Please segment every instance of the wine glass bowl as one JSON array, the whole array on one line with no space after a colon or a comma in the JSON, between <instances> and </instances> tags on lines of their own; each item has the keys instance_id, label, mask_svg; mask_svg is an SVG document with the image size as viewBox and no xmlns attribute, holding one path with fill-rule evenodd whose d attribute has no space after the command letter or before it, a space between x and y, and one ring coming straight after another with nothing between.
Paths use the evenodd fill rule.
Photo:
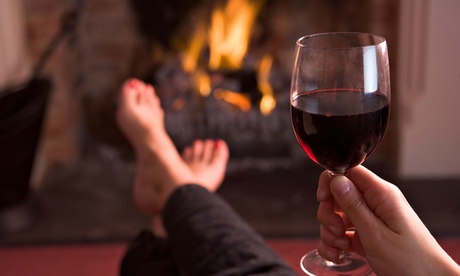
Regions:
<instances>
[{"instance_id":1,"label":"wine glass bowl","mask_svg":"<svg viewBox=\"0 0 460 276\"><path fill-rule=\"evenodd\" d=\"M347 170L360 164L374 151L381 140L387 125L389 114L389 103L388 98L378 92L372 93L365 93L360 90L348 89L330 89L328 90L316 90L299 94L296 98L292 100L291 116L296 137L303 149L311 159L328 170L335 174L344 174Z\"/></svg>"},{"instance_id":2,"label":"wine glass bowl","mask_svg":"<svg viewBox=\"0 0 460 276\"><path fill-rule=\"evenodd\" d=\"M305 36L296 41L290 96L292 125L297 140L308 156L315 162L335 175L343 175L350 169L363 163L375 150L380 143L386 130L390 113L390 74L387 48L385 38L367 33L324 33ZM345 275L364 275L372 270L366 266L366 260L357 254L345 252L343 261L338 265L324 260L313 250L302 259L302 268L308 275ZM355 269L357 274L352 274Z\"/></svg>"}]
</instances>

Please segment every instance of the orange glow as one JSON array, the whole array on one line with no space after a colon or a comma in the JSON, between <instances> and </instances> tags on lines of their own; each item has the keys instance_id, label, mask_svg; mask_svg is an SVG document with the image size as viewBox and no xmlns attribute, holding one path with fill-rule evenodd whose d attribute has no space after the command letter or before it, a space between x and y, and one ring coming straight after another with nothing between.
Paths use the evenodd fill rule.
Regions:
<instances>
[{"instance_id":1,"label":"orange glow","mask_svg":"<svg viewBox=\"0 0 460 276\"><path fill-rule=\"evenodd\" d=\"M207 71L209 69L214 71L223 70L237 70L243 68L243 62L249 46L253 26L259 12L265 0L228 0L226 4L215 7L211 14L209 26L202 22L197 23L188 44L182 52L182 67L185 72L189 73L194 85L195 89L201 96L206 97L213 91L211 78ZM262 114L267 115L275 108L276 104L273 94L273 90L269 82L270 73L273 61L270 56L266 56L261 59L259 68L256 69L258 74L258 87L262 94L260 105L260 110ZM235 106L243 111L247 111L251 109L251 101L249 96L243 93L221 89L216 89L213 93L215 97ZM200 57L206 48L209 47L209 53L208 68L203 68L203 63L200 63Z\"/></svg>"},{"instance_id":2,"label":"orange glow","mask_svg":"<svg viewBox=\"0 0 460 276\"><path fill-rule=\"evenodd\" d=\"M177 99L173 102L172 107L175 111L178 111L184 108L186 104L184 99L182 98L178 98L180 99Z\"/></svg>"},{"instance_id":3,"label":"orange glow","mask_svg":"<svg viewBox=\"0 0 460 276\"><path fill-rule=\"evenodd\" d=\"M190 73L194 71L197 67L198 59L203 48L206 42L206 34L202 28L198 27L196 32L193 36L188 46L185 50L183 54L182 63L182 67L184 71Z\"/></svg>"},{"instance_id":4,"label":"orange glow","mask_svg":"<svg viewBox=\"0 0 460 276\"><path fill-rule=\"evenodd\" d=\"M210 51L209 68L214 70L221 69L236 69L241 68L242 62L248 47L253 24L263 3L263 0L228 0L227 5L216 9L213 13L211 19L211 27L209 31L209 43Z\"/></svg>"},{"instance_id":5,"label":"orange glow","mask_svg":"<svg viewBox=\"0 0 460 276\"><path fill-rule=\"evenodd\" d=\"M273 94L273 90L269 82L269 78L271 69L273 62L272 57L267 55L262 58L260 64L258 74L258 87L262 94L262 98L260 104L260 110L263 115L267 115L271 113L271 111L275 108L276 104Z\"/></svg>"},{"instance_id":6,"label":"orange glow","mask_svg":"<svg viewBox=\"0 0 460 276\"><path fill-rule=\"evenodd\" d=\"M196 70L194 75L193 78L195 82L195 86L202 97L208 97L211 91L211 80L209 75L205 72L199 71L201 70Z\"/></svg>"},{"instance_id":7,"label":"orange glow","mask_svg":"<svg viewBox=\"0 0 460 276\"><path fill-rule=\"evenodd\" d=\"M214 93L214 95L217 99L221 99L227 102L236 106L242 111L248 111L251 109L251 105L250 98L248 95L227 90L221 89L216 89Z\"/></svg>"}]
</instances>

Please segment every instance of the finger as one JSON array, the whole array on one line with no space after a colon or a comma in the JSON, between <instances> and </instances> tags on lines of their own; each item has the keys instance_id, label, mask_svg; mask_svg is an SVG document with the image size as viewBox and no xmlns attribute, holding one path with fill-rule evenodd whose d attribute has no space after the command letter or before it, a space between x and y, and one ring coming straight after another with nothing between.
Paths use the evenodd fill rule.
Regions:
<instances>
[{"instance_id":1,"label":"finger","mask_svg":"<svg viewBox=\"0 0 460 276\"><path fill-rule=\"evenodd\" d=\"M353 224L349 218L347 216L340 208L337 204L336 202L335 205L334 210L337 215L340 216L341 219L343 223L346 230L353 229L355 228Z\"/></svg>"},{"instance_id":2,"label":"finger","mask_svg":"<svg viewBox=\"0 0 460 276\"><path fill-rule=\"evenodd\" d=\"M382 179L369 170L362 166L359 166L349 171L347 176L352 181L354 185L362 194L370 210L378 217L389 227L395 231L397 231L405 217L409 220L413 215L412 209L399 188L392 184Z\"/></svg>"},{"instance_id":3,"label":"finger","mask_svg":"<svg viewBox=\"0 0 460 276\"><path fill-rule=\"evenodd\" d=\"M346 176L337 176L331 181L330 188L336 202L340 208L347 216L347 218L351 220L352 224L369 238L373 238L371 236L374 231L378 230L381 222L376 218L374 213L370 209L360 192L353 183Z\"/></svg>"},{"instance_id":4,"label":"finger","mask_svg":"<svg viewBox=\"0 0 460 276\"><path fill-rule=\"evenodd\" d=\"M345 229L346 231L345 225L342 219L339 214L334 211L334 202L335 201L331 200L320 202L317 214L317 218L319 222L337 237L341 237L345 235Z\"/></svg>"},{"instance_id":5,"label":"finger","mask_svg":"<svg viewBox=\"0 0 460 276\"><path fill-rule=\"evenodd\" d=\"M349 250L350 246L350 240L348 236L347 235L343 235L339 237L330 231L329 230L328 228L321 224L320 229L320 235L321 241L327 245L328 246L336 248L336 249L344 251Z\"/></svg>"},{"instance_id":6,"label":"finger","mask_svg":"<svg viewBox=\"0 0 460 276\"><path fill-rule=\"evenodd\" d=\"M328 245L321 241L320 241L318 245L318 252L324 259L337 263L340 261L340 257L342 250L340 250L334 247Z\"/></svg>"},{"instance_id":7,"label":"finger","mask_svg":"<svg viewBox=\"0 0 460 276\"><path fill-rule=\"evenodd\" d=\"M371 210L376 210L377 206L378 206L386 200L388 199L388 194L393 194L394 191L388 191L395 186L379 177L371 171L366 168L362 166L357 166L359 167L354 168L347 173L347 178L349 178L360 192L365 196Z\"/></svg>"},{"instance_id":8,"label":"finger","mask_svg":"<svg viewBox=\"0 0 460 276\"><path fill-rule=\"evenodd\" d=\"M361 256L365 256L365 251L363 246L359 237L359 234L355 231L347 231L346 234L350 243L350 247L349 247L348 251L352 251L357 253L361 255Z\"/></svg>"},{"instance_id":9,"label":"finger","mask_svg":"<svg viewBox=\"0 0 460 276\"><path fill-rule=\"evenodd\" d=\"M320 175L318 183L317 195L317 198L318 202L321 202L329 199L333 197L330 191L329 185L332 178L331 174L327 171L325 171Z\"/></svg>"},{"instance_id":10,"label":"finger","mask_svg":"<svg viewBox=\"0 0 460 276\"><path fill-rule=\"evenodd\" d=\"M357 187L359 190L363 191L370 187L374 187L377 184L379 184L383 182L387 183L388 182L384 180L379 177L374 173L368 169L361 165L354 168L350 169L347 173L346 177L353 181L353 182Z\"/></svg>"}]
</instances>

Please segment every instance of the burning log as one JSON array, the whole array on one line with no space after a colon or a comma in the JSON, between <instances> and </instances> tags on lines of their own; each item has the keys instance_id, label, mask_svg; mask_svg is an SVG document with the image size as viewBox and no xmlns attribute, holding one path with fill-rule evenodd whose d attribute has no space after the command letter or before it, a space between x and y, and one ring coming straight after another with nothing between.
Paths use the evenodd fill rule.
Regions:
<instances>
[{"instance_id":1,"label":"burning log","mask_svg":"<svg viewBox=\"0 0 460 276\"><path fill-rule=\"evenodd\" d=\"M232 156L258 156L283 155L288 153L292 133L290 125L288 97L283 97L283 93L274 93L278 90L272 87L270 80L273 69L272 57L267 54L263 55L252 53L248 51L252 27L257 15L263 4L263 0L229 0L226 5L216 7L211 13L209 20L200 21L195 25L186 45L182 47L174 58L165 58L154 72L153 79L166 114L166 128L179 148L198 138L220 138L226 140L229 145ZM281 102L281 108L276 108L277 102Z\"/></svg>"}]
</instances>

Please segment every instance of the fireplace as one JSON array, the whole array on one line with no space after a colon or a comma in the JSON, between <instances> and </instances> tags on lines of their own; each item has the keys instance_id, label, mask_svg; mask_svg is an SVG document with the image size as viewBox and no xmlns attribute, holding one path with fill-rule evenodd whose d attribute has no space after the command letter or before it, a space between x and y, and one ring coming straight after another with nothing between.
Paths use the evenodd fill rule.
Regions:
<instances>
[{"instance_id":1,"label":"fireplace","mask_svg":"<svg viewBox=\"0 0 460 276\"><path fill-rule=\"evenodd\" d=\"M188 9L180 11L180 22L168 25L163 23L162 31L170 35L166 38L149 27L161 23L155 22L170 3L158 3L154 5L160 9L152 9L151 2L133 1L135 9L141 16L148 44L152 47L153 55L158 52L162 53L153 61L151 73L145 79L154 84L165 111L166 125L168 132L179 149L196 139L215 138L223 139L228 143L232 159L250 158L276 161L291 158L293 137L289 116L289 73L279 66L267 31L262 28L259 34L254 31L261 23L257 21L258 16L263 10L263 1L236 0L227 2L203 2ZM147 18L156 18L151 21Z\"/></svg>"},{"instance_id":2,"label":"fireplace","mask_svg":"<svg viewBox=\"0 0 460 276\"><path fill-rule=\"evenodd\" d=\"M294 43L297 38L309 33L328 31L357 31L372 32L382 27L383 15L376 20L374 16L381 7L374 1L357 0L344 2L330 1L267 0L197 1L164 1L130 0L140 30L151 53L151 68L141 77L155 86L165 112L166 127L176 145L180 149L197 138L223 138L229 145L233 164L247 164L240 160L251 160L250 165L276 166L281 164L289 166L305 156L294 139L289 116L289 95L291 66ZM391 25L380 30L385 35L392 32ZM391 10L395 4L388 0L386 11ZM385 159L377 156L376 160Z\"/></svg>"},{"instance_id":3,"label":"fireplace","mask_svg":"<svg viewBox=\"0 0 460 276\"><path fill-rule=\"evenodd\" d=\"M246 52L239 69L230 64L219 68L209 66L209 45L201 46L198 57L190 58L196 62L184 67L184 53L193 37L197 29L206 34L211 30L213 14L218 6L221 11L225 10L226 0L181 0L161 1L139 0L96 0L92 1L77 1L81 12L77 34L71 37L66 47L56 52L54 60L48 68L54 77L55 92L52 94L39 157L38 179L57 164L73 164L92 157L112 163L121 160L132 160L132 150L117 127L114 118L119 88L125 79L134 76L152 83L156 86L166 112L166 126L178 148L197 138L222 138L229 142L233 164L288 166L300 159L307 159L296 142L290 125L288 100L291 65L295 39L306 34L333 31L357 31L378 33L388 39L393 79L396 74L398 0L354 0L350 1L282 0L249 1L233 0L238 13L248 13L239 10L240 6L254 3L252 23L243 28L249 35ZM56 3L54 9L28 9L31 44L38 49L53 37L59 23L59 11L71 9L71 2ZM392 110L391 122L384 141L369 161L386 164L393 169L397 168L397 114ZM393 88L392 102L397 105L398 97ZM47 35L40 36L34 35L45 31ZM221 64L230 63L223 58ZM267 108L261 110L262 101Z\"/></svg>"}]
</instances>

